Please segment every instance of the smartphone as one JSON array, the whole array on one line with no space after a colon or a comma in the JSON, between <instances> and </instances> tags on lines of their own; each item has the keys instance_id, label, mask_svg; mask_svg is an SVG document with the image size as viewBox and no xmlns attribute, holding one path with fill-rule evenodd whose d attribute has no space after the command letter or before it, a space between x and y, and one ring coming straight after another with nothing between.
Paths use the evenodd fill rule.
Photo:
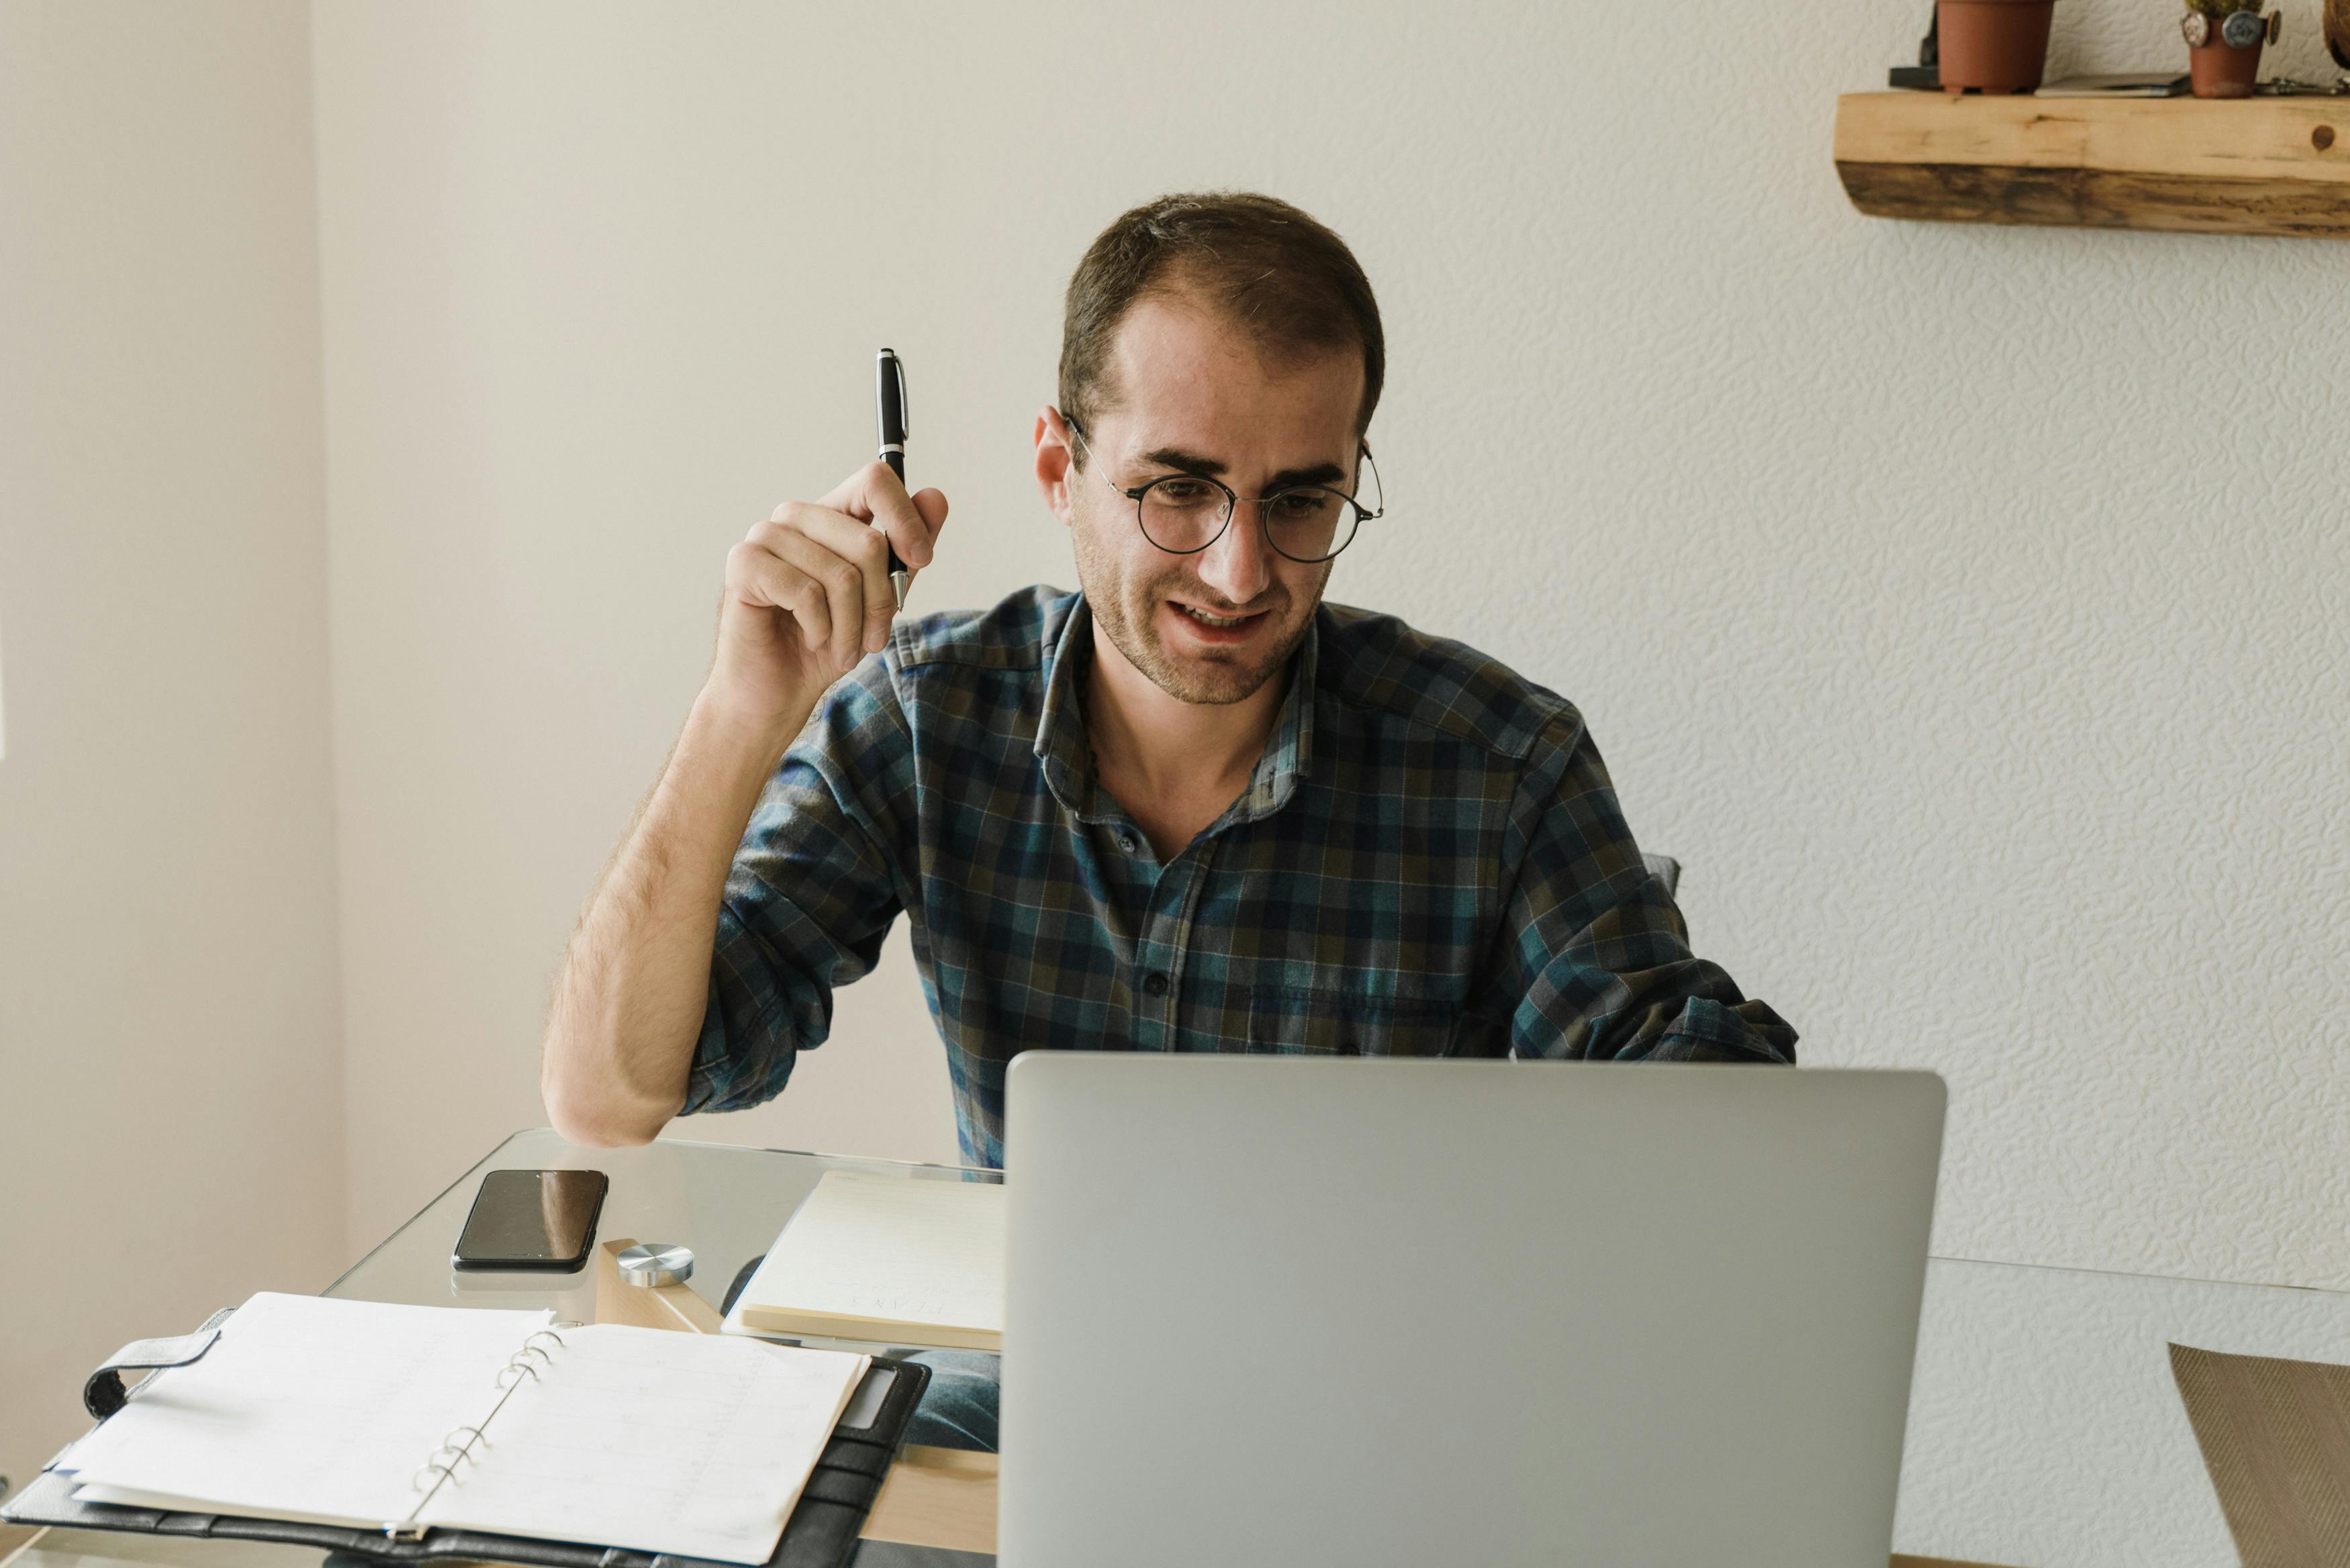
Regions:
<instances>
[{"instance_id":1,"label":"smartphone","mask_svg":"<svg viewBox=\"0 0 2350 1568\"><path fill-rule=\"evenodd\" d=\"M451 1263L455 1270L535 1270L574 1272L586 1265L609 1180L600 1170L494 1170L484 1177L453 1251Z\"/></svg>"}]
</instances>

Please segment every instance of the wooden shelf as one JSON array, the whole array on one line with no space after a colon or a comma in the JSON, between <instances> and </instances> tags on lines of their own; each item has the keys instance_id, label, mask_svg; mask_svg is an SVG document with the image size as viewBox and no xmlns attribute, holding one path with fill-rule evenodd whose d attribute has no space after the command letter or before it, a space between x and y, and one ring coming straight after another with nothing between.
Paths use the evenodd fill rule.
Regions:
<instances>
[{"instance_id":1,"label":"wooden shelf","mask_svg":"<svg viewBox=\"0 0 2350 1568\"><path fill-rule=\"evenodd\" d=\"M2239 100L2041 99L2033 96L1958 96L1917 90L1850 94L1839 99L1835 134L1836 169L1856 207L1867 215L1898 219L2350 238L2350 98L2262 98Z\"/></svg>"}]
</instances>

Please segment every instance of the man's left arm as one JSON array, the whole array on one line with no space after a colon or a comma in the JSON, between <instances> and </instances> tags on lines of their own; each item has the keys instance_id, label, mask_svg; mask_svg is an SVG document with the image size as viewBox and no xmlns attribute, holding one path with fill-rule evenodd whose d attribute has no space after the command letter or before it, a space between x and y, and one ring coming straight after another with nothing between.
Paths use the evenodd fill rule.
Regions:
<instances>
[{"instance_id":1,"label":"man's left arm","mask_svg":"<svg viewBox=\"0 0 2350 1568\"><path fill-rule=\"evenodd\" d=\"M1504 859L1513 871L1485 994L1492 1012L1509 1017L1509 1042L1519 1057L1794 1063L1796 1033L1766 1002L1746 999L1724 970L1690 953L1683 917L1663 888L1646 869L1602 760L1575 714L1557 718L1536 749L1512 807Z\"/></svg>"}]
</instances>

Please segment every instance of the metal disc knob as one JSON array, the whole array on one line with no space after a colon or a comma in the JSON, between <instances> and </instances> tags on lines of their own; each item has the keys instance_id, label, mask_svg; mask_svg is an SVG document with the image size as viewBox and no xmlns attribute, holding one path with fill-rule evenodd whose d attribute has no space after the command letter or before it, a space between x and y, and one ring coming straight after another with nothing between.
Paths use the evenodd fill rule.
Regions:
<instances>
[{"instance_id":1,"label":"metal disc knob","mask_svg":"<svg viewBox=\"0 0 2350 1568\"><path fill-rule=\"evenodd\" d=\"M694 1258L690 1249L681 1245L651 1243L630 1246L619 1253L616 1262L621 1279L632 1286L663 1286L685 1282L693 1272Z\"/></svg>"}]
</instances>

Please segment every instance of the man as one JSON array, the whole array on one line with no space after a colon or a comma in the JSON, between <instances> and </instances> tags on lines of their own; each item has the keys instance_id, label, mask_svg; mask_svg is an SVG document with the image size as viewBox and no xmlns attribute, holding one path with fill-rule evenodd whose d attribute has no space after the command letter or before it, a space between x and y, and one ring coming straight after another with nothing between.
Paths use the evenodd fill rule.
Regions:
<instances>
[{"instance_id":1,"label":"man","mask_svg":"<svg viewBox=\"0 0 2350 1568\"><path fill-rule=\"evenodd\" d=\"M544 1052L544 1092L556 1127L586 1144L642 1143L681 1112L742 1108L781 1091L798 1051L826 1039L834 987L866 974L901 910L949 1059L965 1158L1002 1164L1004 1069L1019 1050L1063 1048L1793 1061L1794 1031L1689 950L1678 909L1644 866L1575 709L1490 659L1381 616L1322 602L1336 556L1380 510L1365 435L1382 388L1384 343L1370 286L1339 237L1289 204L1255 195L1170 196L1123 215L1091 246L1069 286L1058 398L1035 423L1035 472L1044 500L1072 534L1080 594L1033 588L993 607L894 625L885 540L915 569L932 561L948 508L935 489L909 497L886 466L866 467L817 504L786 503L730 553L713 666L669 763L584 915L561 976Z\"/></svg>"}]
</instances>

